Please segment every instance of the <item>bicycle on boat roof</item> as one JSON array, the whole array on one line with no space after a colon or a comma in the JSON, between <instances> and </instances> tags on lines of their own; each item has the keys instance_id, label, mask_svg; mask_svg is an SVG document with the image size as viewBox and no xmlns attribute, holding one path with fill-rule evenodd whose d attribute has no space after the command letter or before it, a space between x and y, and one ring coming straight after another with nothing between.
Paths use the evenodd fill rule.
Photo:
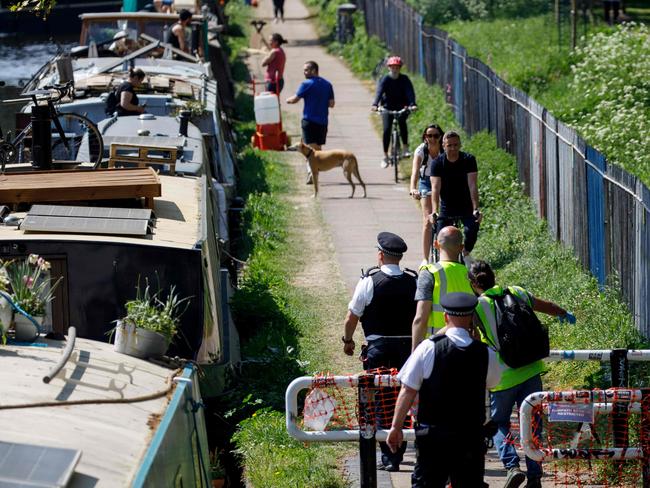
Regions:
<instances>
[{"instance_id":1,"label":"bicycle on boat roof","mask_svg":"<svg viewBox=\"0 0 650 488\"><path fill-rule=\"evenodd\" d=\"M52 159L58 162L87 163L94 169L101 164L104 146L101 134L96 125L84 115L73 113L59 112L57 106L64 97L71 97L74 89L73 82L43 87L45 89L26 92L21 96L31 98L33 106L42 106L45 100L51 125L51 147ZM13 139L9 131L5 138L0 128L0 171L4 172L6 165L16 164L33 163L32 145L33 139L33 128L31 120ZM5 100L3 103L24 103L27 98Z\"/></svg>"},{"instance_id":2,"label":"bicycle on boat roof","mask_svg":"<svg viewBox=\"0 0 650 488\"><path fill-rule=\"evenodd\" d=\"M392 121L391 134L389 150L389 158L388 163L393 167L394 173L394 180L397 184L399 180L399 161L402 157L400 133L399 128L399 118L414 111L414 109L410 107L405 107L400 110L389 110L381 106L377 108L377 114L387 114L393 116Z\"/></svg>"}]
</instances>

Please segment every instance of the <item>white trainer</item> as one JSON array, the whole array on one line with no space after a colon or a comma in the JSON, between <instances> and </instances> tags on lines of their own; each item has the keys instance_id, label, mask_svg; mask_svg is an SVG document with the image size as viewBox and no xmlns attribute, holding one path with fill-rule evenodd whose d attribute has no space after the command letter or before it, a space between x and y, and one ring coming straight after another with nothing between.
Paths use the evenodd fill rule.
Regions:
<instances>
[{"instance_id":1,"label":"white trainer","mask_svg":"<svg viewBox=\"0 0 650 488\"><path fill-rule=\"evenodd\" d=\"M389 164L389 160L387 156L385 156L382 161L380 165L382 169L383 169L387 168Z\"/></svg>"}]
</instances>

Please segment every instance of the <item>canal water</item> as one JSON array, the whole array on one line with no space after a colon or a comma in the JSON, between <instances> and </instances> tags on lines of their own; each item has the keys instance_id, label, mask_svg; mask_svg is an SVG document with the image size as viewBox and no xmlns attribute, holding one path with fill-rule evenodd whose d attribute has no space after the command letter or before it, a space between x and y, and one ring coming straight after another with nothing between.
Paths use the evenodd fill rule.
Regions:
<instances>
[{"instance_id":1,"label":"canal water","mask_svg":"<svg viewBox=\"0 0 650 488\"><path fill-rule=\"evenodd\" d=\"M58 52L59 46L50 40L9 37L3 37L0 33L0 82L4 82L5 86L0 86L0 101L15 98L22 90L22 86L52 57ZM15 124L14 119L15 112L19 110L20 104L14 104L0 103L0 125L4 133L8 130L13 130ZM72 39L65 39L61 47L65 48L72 45Z\"/></svg>"}]
</instances>

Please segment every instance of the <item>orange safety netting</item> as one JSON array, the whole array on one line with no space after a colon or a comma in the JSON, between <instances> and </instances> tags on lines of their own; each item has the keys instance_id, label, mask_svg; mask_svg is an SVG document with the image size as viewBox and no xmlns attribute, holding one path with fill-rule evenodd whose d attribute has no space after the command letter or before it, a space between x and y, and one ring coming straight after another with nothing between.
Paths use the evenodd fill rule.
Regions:
<instances>
[{"instance_id":1,"label":"orange safety netting","mask_svg":"<svg viewBox=\"0 0 650 488\"><path fill-rule=\"evenodd\" d=\"M302 413L304 430L356 430L374 425L378 429L390 427L399 389L399 387L388 386L388 381L380 381L376 386L374 381L360 389L357 384L357 375L349 375L345 385L337 385L332 375L321 374L314 377L313 383L305 399ZM367 375L388 375L393 377L399 372L395 369L381 368L367 371ZM360 407L364 402L360 402L360 391L362 391L367 405L366 411L360 411ZM411 428L412 423L409 417L405 428Z\"/></svg>"},{"instance_id":2,"label":"orange safety netting","mask_svg":"<svg viewBox=\"0 0 650 488\"><path fill-rule=\"evenodd\" d=\"M610 404L600 403L600 408L593 408L593 423L573 421L554 421L549 414L550 405L547 401L534 409L532 429L537 435L533 436L533 445L555 459L543 462L545 474L552 474L554 486L581 487L643 487L643 465L648 462L648 448L644 449L642 458L621 460L614 459L614 448L626 447L629 454L648 445L650 439L646 430L650 427L650 423L642 430L642 418L649 422L650 398L644 398L642 402L634 404L624 397L620 398L615 395ZM523 458L523 451L519 443L519 424L518 420L511 425L512 437L507 441L515 443ZM585 402L586 406L590 408L590 402ZM545 477L545 482L552 481Z\"/></svg>"}]
</instances>

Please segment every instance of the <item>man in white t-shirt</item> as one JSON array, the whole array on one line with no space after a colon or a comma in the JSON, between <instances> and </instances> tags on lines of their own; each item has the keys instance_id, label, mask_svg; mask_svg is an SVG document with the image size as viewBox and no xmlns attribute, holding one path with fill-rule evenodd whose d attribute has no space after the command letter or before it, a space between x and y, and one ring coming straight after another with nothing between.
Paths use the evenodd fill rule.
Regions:
<instances>
[{"instance_id":1,"label":"man in white t-shirt","mask_svg":"<svg viewBox=\"0 0 650 488\"><path fill-rule=\"evenodd\" d=\"M469 330L472 326L472 316L477 303L476 296L465 293L450 293L441 298L441 304L445 312L445 332L420 343L397 375L402 384L387 442L391 450L399 447L403 439L402 427L408 411L419 391L419 401L416 430L417 459L412 478L412 488L425 487L444 488L449 477L454 488L477 488L483 486L484 456L485 390L498 384L502 372L494 351L470 337Z\"/></svg>"}]
</instances>

